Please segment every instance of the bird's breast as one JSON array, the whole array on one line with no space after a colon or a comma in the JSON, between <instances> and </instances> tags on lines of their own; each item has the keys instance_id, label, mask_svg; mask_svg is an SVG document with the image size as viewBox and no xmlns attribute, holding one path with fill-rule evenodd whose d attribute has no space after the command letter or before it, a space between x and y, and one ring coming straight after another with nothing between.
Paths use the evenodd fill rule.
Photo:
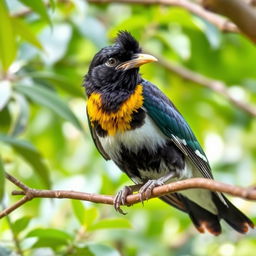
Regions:
<instances>
[{"instance_id":1,"label":"bird's breast","mask_svg":"<svg viewBox=\"0 0 256 256\"><path fill-rule=\"evenodd\" d=\"M143 148L147 148L148 151L154 153L159 147L163 146L166 142L166 138L159 129L153 122L149 116L146 113L143 125L137 128L123 132L117 132L114 136L110 136L98 137L104 149L110 156L114 160L119 158L120 152L124 146L128 151L136 153Z\"/></svg>"},{"instance_id":2,"label":"bird's breast","mask_svg":"<svg viewBox=\"0 0 256 256\"><path fill-rule=\"evenodd\" d=\"M143 104L143 86L139 84L136 87L134 91L119 107L116 111L107 111L104 109L104 105L102 101L102 94L94 92L90 96L88 100L87 105L88 113L90 121L93 127L98 126L109 135L112 136L116 135L118 133L122 133L126 131L130 130L138 126L138 123L142 123L144 118L144 112L141 108ZM108 104L115 104L115 100L112 101L110 96Z\"/></svg>"}]
</instances>

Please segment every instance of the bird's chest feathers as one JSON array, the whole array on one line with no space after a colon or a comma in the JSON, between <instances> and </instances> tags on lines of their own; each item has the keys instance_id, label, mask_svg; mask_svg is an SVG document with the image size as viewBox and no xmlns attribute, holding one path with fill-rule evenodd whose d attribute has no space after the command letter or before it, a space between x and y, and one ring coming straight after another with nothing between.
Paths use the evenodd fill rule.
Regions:
<instances>
[{"instance_id":1,"label":"bird's chest feathers","mask_svg":"<svg viewBox=\"0 0 256 256\"><path fill-rule=\"evenodd\" d=\"M142 85L137 85L136 88L129 98L124 101L120 106L117 111L111 112L104 110L104 104L102 103L102 99L101 94L97 93L92 93L89 98L87 104L88 113L90 121L93 127L95 122L99 124L103 130L104 130L111 136L115 135L115 134L124 132L131 129L131 123L133 114L139 110L143 104L143 89Z\"/></svg>"},{"instance_id":2,"label":"bird's chest feathers","mask_svg":"<svg viewBox=\"0 0 256 256\"><path fill-rule=\"evenodd\" d=\"M156 148L163 146L166 142L165 136L161 133L159 129L147 115L146 115L144 123L141 127L131 130L125 132L117 133L113 136L98 137L104 149L110 156L113 160L117 160L119 158L119 154L124 146L128 151L136 153L144 147L153 153L158 149Z\"/></svg>"}]
</instances>

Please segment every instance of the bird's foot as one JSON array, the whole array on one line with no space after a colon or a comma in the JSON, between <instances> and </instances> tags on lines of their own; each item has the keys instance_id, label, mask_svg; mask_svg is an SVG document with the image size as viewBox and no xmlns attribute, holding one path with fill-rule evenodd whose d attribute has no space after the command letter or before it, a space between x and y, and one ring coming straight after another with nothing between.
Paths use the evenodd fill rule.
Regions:
<instances>
[{"instance_id":1,"label":"bird's foot","mask_svg":"<svg viewBox=\"0 0 256 256\"><path fill-rule=\"evenodd\" d=\"M117 193L114 199L114 203L113 204L116 211L124 215L128 213L124 212L121 208L121 205L125 205L126 203L126 197L129 195L133 194L133 192L138 191L138 189L142 186L138 184L139 185L136 185L126 186Z\"/></svg>"},{"instance_id":2,"label":"bird's foot","mask_svg":"<svg viewBox=\"0 0 256 256\"><path fill-rule=\"evenodd\" d=\"M159 186L164 185L164 182L160 179L156 180L149 180L139 189L140 199L142 203L142 205L144 200L148 200L152 194L152 192L154 188Z\"/></svg>"}]
</instances>

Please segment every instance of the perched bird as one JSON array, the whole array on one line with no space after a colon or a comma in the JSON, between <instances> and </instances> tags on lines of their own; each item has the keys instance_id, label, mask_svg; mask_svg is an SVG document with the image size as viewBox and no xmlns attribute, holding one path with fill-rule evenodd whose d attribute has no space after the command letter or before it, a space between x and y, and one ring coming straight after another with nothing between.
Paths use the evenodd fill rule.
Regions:
<instances>
[{"instance_id":1,"label":"perched bird","mask_svg":"<svg viewBox=\"0 0 256 256\"><path fill-rule=\"evenodd\" d=\"M156 86L142 78L139 72L139 67L146 63L157 61L155 57L143 53L138 43L128 31L120 31L114 44L101 49L94 57L90 65L89 70L84 80L84 84L88 98L87 107L87 113L91 134L97 148L103 157L107 160L112 160L137 186L127 186L116 195L114 202L115 209L122 213L120 206L125 203L126 196L134 191L141 184L139 191L143 200L150 196L153 188L172 181L186 179L193 177L201 177L213 179L209 163L204 152L188 124L173 104ZM190 189L159 197L165 202L188 214L198 231L203 233L207 231L215 235L221 234L220 219L224 219L232 228L241 233L247 232L250 226L252 229L255 225L222 194L200 189Z\"/></svg>"}]
</instances>

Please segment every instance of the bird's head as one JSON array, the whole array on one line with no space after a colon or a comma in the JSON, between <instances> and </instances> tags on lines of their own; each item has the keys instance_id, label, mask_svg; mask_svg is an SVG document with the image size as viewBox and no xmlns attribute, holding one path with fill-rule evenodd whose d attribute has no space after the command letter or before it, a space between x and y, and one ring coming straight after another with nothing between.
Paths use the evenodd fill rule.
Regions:
<instances>
[{"instance_id":1,"label":"bird's head","mask_svg":"<svg viewBox=\"0 0 256 256\"><path fill-rule=\"evenodd\" d=\"M136 40L129 32L125 31L119 32L114 44L112 46L108 46L100 50L94 57L90 65L88 73L85 78L85 84L86 90L89 95L93 92L110 92L116 90L131 90L140 82L139 67L144 64L158 60L156 58L148 54L143 54L138 42Z\"/></svg>"}]
</instances>

